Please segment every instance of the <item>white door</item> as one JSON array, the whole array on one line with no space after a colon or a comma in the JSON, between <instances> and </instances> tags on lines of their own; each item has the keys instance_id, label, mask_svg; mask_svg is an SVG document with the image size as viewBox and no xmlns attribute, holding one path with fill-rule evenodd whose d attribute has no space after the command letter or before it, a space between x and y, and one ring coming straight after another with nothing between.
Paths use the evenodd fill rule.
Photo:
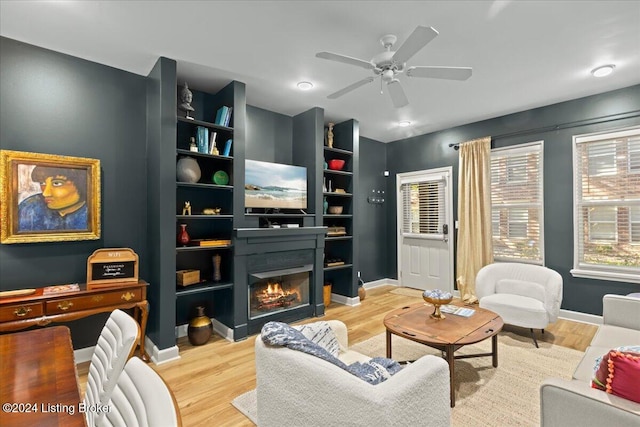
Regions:
<instances>
[{"instance_id":1,"label":"white door","mask_svg":"<svg viewBox=\"0 0 640 427\"><path fill-rule=\"evenodd\" d=\"M398 275L400 286L422 289L438 289L453 293L453 245L451 167L400 174L397 175L398 221L397 225L398 251Z\"/></svg>"}]
</instances>

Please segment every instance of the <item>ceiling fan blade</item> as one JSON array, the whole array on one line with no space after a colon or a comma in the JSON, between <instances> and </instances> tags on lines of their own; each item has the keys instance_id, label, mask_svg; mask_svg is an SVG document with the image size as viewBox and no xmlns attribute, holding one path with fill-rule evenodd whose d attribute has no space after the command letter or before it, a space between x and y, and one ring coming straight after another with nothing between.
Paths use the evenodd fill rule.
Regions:
<instances>
[{"instance_id":1,"label":"ceiling fan blade","mask_svg":"<svg viewBox=\"0 0 640 427\"><path fill-rule=\"evenodd\" d=\"M353 65L370 70L375 68L371 62L343 55L333 53L329 52L320 52L316 54L316 57L333 61L345 63L351 65Z\"/></svg>"},{"instance_id":2,"label":"ceiling fan blade","mask_svg":"<svg viewBox=\"0 0 640 427\"><path fill-rule=\"evenodd\" d=\"M366 84L371 83L374 79L374 77L368 77L364 79L350 85L338 91L327 96L327 98L331 99L335 99L341 96Z\"/></svg>"},{"instance_id":3,"label":"ceiling fan blade","mask_svg":"<svg viewBox=\"0 0 640 427\"><path fill-rule=\"evenodd\" d=\"M393 105L398 108L408 105L408 100L402 87L396 78L387 84L389 94L391 98Z\"/></svg>"},{"instance_id":4,"label":"ceiling fan blade","mask_svg":"<svg viewBox=\"0 0 640 427\"><path fill-rule=\"evenodd\" d=\"M392 60L399 64L403 64L438 35L437 31L431 27L418 26L413 32L398 49L393 56Z\"/></svg>"},{"instance_id":5,"label":"ceiling fan blade","mask_svg":"<svg viewBox=\"0 0 640 427\"><path fill-rule=\"evenodd\" d=\"M460 80L466 80L472 76L472 68L466 67L448 67L426 66L415 66L413 67L409 67L406 72L407 76L414 77L435 78L439 79Z\"/></svg>"}]
</instances>

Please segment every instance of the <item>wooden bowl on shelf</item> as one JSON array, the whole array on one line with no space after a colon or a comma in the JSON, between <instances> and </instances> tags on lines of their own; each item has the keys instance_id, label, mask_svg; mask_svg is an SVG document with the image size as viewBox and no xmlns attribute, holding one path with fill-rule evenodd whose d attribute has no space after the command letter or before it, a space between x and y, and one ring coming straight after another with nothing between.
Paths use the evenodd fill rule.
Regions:
<instances>
[{"instance_id":1,"label":"wooden bowl on shelf","mask_svg":"<svg viewBox=\"0 0 640 427\"><path fill-rule=\"evenodd\" d=\"M331 159L333 160L329 160L328 165L329 169L334 170L342 170L345 164L345 160L339 159Z\"/></svg>"},{"instance_id":2,"label":"wooden bowl on shelf","mask_svg":"<svg viewBox=\"0 0 640 427\"><path fill-rule=\"evenodd\" d=\"M328 208L328 212L331 214L342 214L343 210L343 206L329 206Z\"/></svg>"}]
</instances>

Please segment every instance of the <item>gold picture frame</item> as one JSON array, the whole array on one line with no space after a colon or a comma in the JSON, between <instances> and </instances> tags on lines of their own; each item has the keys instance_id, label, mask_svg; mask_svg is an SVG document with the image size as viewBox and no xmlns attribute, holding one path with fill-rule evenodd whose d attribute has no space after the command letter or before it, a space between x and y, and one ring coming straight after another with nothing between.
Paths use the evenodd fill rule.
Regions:
<instances>
[{"instance_id":1,"label":"gold picture frame","mask_svg":"<svg viewBox=\"0 0 640 427\"><path fill-rule=\"evenodd\" d=\"M1 226L0 243L5 244L95 240L100 238L100 209L101 205L100 184L100 161L96 159L6 150L0 150L0 220Z\"/></svg>"}]
</instances>

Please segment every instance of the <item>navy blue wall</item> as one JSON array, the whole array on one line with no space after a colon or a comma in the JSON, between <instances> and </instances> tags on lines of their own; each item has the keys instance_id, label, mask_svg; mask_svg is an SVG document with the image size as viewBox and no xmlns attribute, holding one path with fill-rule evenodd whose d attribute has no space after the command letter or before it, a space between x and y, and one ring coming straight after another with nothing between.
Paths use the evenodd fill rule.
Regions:
<instances>
[{"instance_id":1,"label":"navy blue wall","mask_svg":"<svg viewBox=\"0 0 640 427\"><path fill-rule=\"evenodd\" d=\"M293 118L291 117L255 107L247 105L246 140L246 159L256 160L288 164L292 164L292 150Z\"/></svg>"},{"instance_id":2,"label":"navy blue wall","mask_svg":"<svg viewBox=\"0 0 640 427\"><path fill-rule=\"evenodd\" d=\"M387 223L388 192L395 190L388 187L388 183L392 182L390 177L384 177L387 161L387 145L365 137L360 137L360 161L359 165L360 177L360 194L354 194L358 215L354 222L357 236L360 242L359 267L362 279L367 282L389 277L390 260L396 258L395 252L387 243L388 226L395 229L395 225ZM372 204L367 201L368 197L374 195L373 190L377 198L383 195L377 191L384 191L385 204Z\"/></svg>"},{"instance_id":3,"label":"navy blue wall","mask_svg":"<svg viewBox=\"0 0 640 427\"><path fill-rule=\"evenodd\" d=\"M631 87L483 121L387 144L387 166L391 172L390 189L395 189L395 174L447 166L453 166L454 184L454 206L457 206L458 152L447 146L451 143L458 143L485 136L492 136L492 147L496 148L540 140L544 140L544 203L545 265L557 271L563 276L564 284L563 309L598 315L602 313L602 296L607 293L625 294L638 291L638 285L629 283L575 278L568 272L573 268L573 198L572 175L572 136L582 134L640 125L640 84ZM387 235L389 250L395 253L397 243L395 237L395 190L391 190L387 207ZM396 259L391 258L387 277L396 278Z\"/></svg>"},{"instance_id":4,"label":"navy blue wall","mask_svg":"<svg viewBox=\"0 0 640 427\"><path fill-rule=\"evenodd\" d=\"M100 159L101 163L102 194L101 239L91 241L0 245L0 290L7 290L86 281L86 261L95 249L106 247L130 247L140 256L140 279L147 276L148 267L145 262L147 249L146 242L146 83L144 77L0 37L0 61L2 68L0 79L0 149ZM78 348L94 345L107 316L93 316L86 321L78 321L71 324L74 346Z\"/></svg>"}]
</instances>

